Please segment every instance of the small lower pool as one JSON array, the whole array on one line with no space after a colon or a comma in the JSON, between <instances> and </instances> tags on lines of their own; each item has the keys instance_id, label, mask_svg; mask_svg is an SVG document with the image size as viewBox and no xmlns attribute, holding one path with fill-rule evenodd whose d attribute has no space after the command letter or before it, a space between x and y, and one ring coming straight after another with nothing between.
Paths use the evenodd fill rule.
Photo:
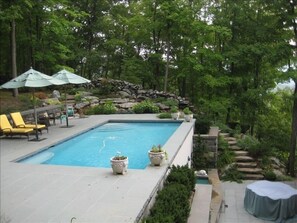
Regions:
<instances>
[{"instance_id":1,"label":"small lower pool","mask_svg":"<svg viewBox=\"0 0 297 223\"><path fill-rule=\"evenodd\" d=\"M197 177L196 180L196 184L208 184L206 185L210 184L208 177Z\"/></svg>"},{"instance_id":2,"label":"small lower pool","mask_svg":"<svg viewBox=\"0 0 297 223\"><path fill-rule=\"evenodd\" d=\"M23 163L38 164L64 165L71 166L101 167L110 168L110 158L120 152L121 154L129 157L129 169L144 169L150 163L147 152L154 145L164 145L181 124L183 122L110 122L97 127L54 146L43 150L36 154L30 156L17 162Z\"/></svg>"}]
</instances>

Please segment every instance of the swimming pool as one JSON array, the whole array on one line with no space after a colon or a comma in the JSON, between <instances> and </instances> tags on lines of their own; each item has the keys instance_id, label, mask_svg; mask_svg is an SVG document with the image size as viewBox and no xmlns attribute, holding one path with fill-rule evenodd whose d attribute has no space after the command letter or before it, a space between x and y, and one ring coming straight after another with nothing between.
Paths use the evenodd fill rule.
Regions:
<instances>
[{"instance_id":1,"label":"swimming pool","mask_svg":"<svg viewBox=\"0 0 297 223\"><path fill-rule=\"evenodd\" d=\"M41 164L76 166L98 167L109 168L110 166L110 158L120 152L121 154L129 157L129 169L145 169L149 163L149 159L147 153L152 146L160 144L164 145L170 137L176 130L180 126L182 122L109 122L97 127L49 148L47 148L38 153L28 157L19 161L20 163Z\"/></svg>"},{"instance_id":2,"label":"swimming pool","mask_svg":"<svg viewBox=\"0 0 297 223\"><path fill-rule=\"evenodd\" d=\"M205 184L209 185L210 183L208 177L203 177L203 178L201 177L197 177L196 180L196 184Z\"/></svg>"}]
</instances>

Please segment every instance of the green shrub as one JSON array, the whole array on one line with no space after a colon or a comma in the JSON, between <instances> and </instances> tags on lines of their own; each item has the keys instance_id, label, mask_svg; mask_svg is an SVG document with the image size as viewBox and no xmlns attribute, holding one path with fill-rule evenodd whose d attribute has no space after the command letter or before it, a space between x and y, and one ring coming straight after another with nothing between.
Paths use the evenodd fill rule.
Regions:
<instances>
[{"instance_id":1,"label":"green shrub","mask_svg":"<svg viewBox=\"0 0 297 223\"><path fill-rule=\"evenodd\" d=\"M211 167L211 163L213 160L208 156L209 152L209 150L207 146L201 140L201 138L199 138L197 142L194 144L192 156L192 165L195 170L207 169L207 168Z\"/></svg>"},{"instance_id":2,"label":"green shrub","mask_svg":"<svg viewBox=\"0 0 297 223\"><path fill-rule=\"evenodd\" d=\"M133 106L132 110L136 113L138 114L149 113L158 113L159 111L159 107L154 104L154 103L149 100L145 100Z\"/></svg>"},{"instance_id":3,"label":"green shrub","mask_svg":"<svg viewBox=\"0 0 297 223\"><path fill-rule=\"evenodd\" d=\"M178 111L178 107L176 106L171 106L170 111L170 113L177 113Z\"/></svg>"},{"instance_id":4,"label":"green shrub","mask_svg":"<svg viewBox=\"0 0 297 223\"><path fill-rule=\"evenodd\" d=\"M181 184L187 187L187 190L190 192L194 189L196 181L194 171L186 166L172 166L171 171L167 178L165 182L165 186L167 185L176 183Z\"/></svg>"},{"instance_id":5,"label":"green shrub","mask_svg":"<svg viewBox=\"0 0 297 223\"><path fill-rule=\"evenodd\" d=\"M211 123L209 119L205 118L196 118L195 127L195 133L198 134L207 134L209 131Z\"/></svg>"},{"instance_id":6,"label":"green shrub","mask_svg":"<svg viewBox=\"0 0 297 223\"><path fill-rule=\"evenodd\" d=\"M46 104L47 103L50 105L59 105L62 103L58 100L55 100L50 98L46 100Z\"/></svg>"},{"instance_id":7,"label":"green shrub","mask_svg":"<svg viewBox=\"0 0 297 223\"><path fill-rule=\"evenodd\" d=\"M219 154L218 156L217 165L218 168L222 168L234 162L234 152L229 149L223 149Z\"/></svg>"},{"instance_id":8,"label":"green shrub","mask_svg":"<svg viewBox=\"0 0 297 223\"><path fill-rule=\"evenodd\" d=\"M239 183L242 183L243 176L244 177L242 173L238 171L235 165L232 165L231 167L224 171L224 172L221 178L224 181L231 181Z\"/></svg>"},{"instance_id":9,"label":"green shrub","mask_svg":"<svg viewBox=\"0 0 297 223\"><path fill-rule=\"evenodd\" d=\"M103 105L98 105L93 107L86 110L85 113L86 115L103 114L114 114L116 112L116 108L113 103L114 102L108 101Z\"/></svg>"},{"instance_id":10,"label":"green shrub","mask_svg":"<svg viewBox=\"0 0 297 223\"><path fill-rule=\"evenodd\" d=\"M225 124L221 122L217 122L216 121L215 126L219 127L220 131L224 133L231 133L232 131L232 129L228 126Z\"/></svg>"},{"instance_id":11,"label":"green shrub","mask_svg":"<svg viewBox=\"0 0 297 223\"><path fill-rule=\"evenodd\" d=\"M173 99L167 99L167 100L160 102L163 104L170 107L175 106L177 107L178 105L178 101Z\"/></svg>"},{"instance_id":12,"label":"green shrub","mask_svg":"<svg viewBox=\"0 0 297 223\"><path fill-rule=\"evenodd\" d=\"M187 107L183 109L184 114L187 115L193 114L191 110L190 111L189 107Z\"/></svg>"},{"instance_id":13,"label":"green shrub","mask_svg":"<svg viewBox=\"0 0 297 223\"><path fill-rule=\"evenodd\" d=\"M292 181L295 179L293 177L284 175L277 175L276 177L276 181Z\"/></svg>"},{"instance_id":14,"label":"green shrub","mask_svg":"<svg viewBox=\"0 0 297 223\"><path fill-rule=\"evenodd\" d=\"M84 114L89 115L94 115L95 113L93 107L89 107L91 108L87 108L84 110Z\"/></svg>"},{"instance_id":15,"label":"green shrub","mask_svg":"<svg viewBox=\"0 0 297 223\"><path fill-rule=\"evenodd\" d=\"M81 102L82 101L82 97L81 94L77 93L76 93L74 97L76 103L77 102Z\"/></svg>"},{"instance_id":16,"label":"green shrub","mask_svg":"<svg viewBox=\"0 0 297 223\"><path fill-rule=\"evenodd\" d=\"M162 190L158 192L155 202L153 206L150 211L150 215L146 218L145 218L143 222L148 223L170 223L175 222L182 223L186 223L190 212L190 204L189 200L191 192L195 185L195 178L194 171L186 166L173 166L165 182Z\"/></svg>"},{"instance_id":17,"label":"green shrub","mask_svg":"<svg viewBox=\"0 0 297 223\"><path fill-rule=\"evenodd\" d=\"M275 150L272 145L271 146L269 142L261 142L257 139L254 137L247 135L242 139L240 139L237 141L237 145L243 149L247 151L248 151L249 155L253 157L258 158L266 156L270 156L274 151Z\"/></svg>"},{"instance_id":18,"label":"green shrub","mask_svg":"<svg viewBox=\"0 0 297 223\"><path fill-rule=\"evenodd\" d=\"M228 149L229 147L229 145L227 141L226 141L224 137L220 136L219 135L218 142L218 148L222 150Z\"/></svg>"},{"instance_id":19,"label":"green shrub","mask_svg":"<svg viewBox=\"0 0 297 223\"><path fill-rule=\"evenodd\" d=\"M157 222L161 223L166 222L171 223L173 222L186 223L190 212L190 208L188 192L186 186L179 184L172 184L163 188L159 193L156 198L155 204L150 211L150 216L144 221L147 223L157 223Z\"/></svg>"},{"instance_id":20,"label":"green shrub","mask_svg":"<svg viewBox=\"0 0 297 223\"><path fill-rule=\"evenodd\" d=\"M158 116L158 118L163 119L171 119L171 113L166 112L164 113L160 113Z\"/></svg>"},{"instance_id":21,"label":"green shrub","mask_svg":"<svg viewBox=\"0 0 297 223\"><path fill-rule=\"evenodd\" d=\"M271 170L267 170L269 171L265 171L264 174L264 178L267 180L271 181L275 181L277 177L275 173Z\"/></svg>"},{"instance_id":22,"label":"green shrub","mask_svg":"<svg viewBox=\"0 0 297 223\"><path fill-rule=\"evenodd\" d=\"M253 147L258 147L260 146L260 142L254 137L249 135L245 135L243 139L241 139L237 140L237 145L243 149L247 151L250 149L255 148Z\"/></svg>"},{"instance_id":23,"label":"green shrub","mask_svg":"<svg viewBox=\"0 0 297 223\"><path fill-rule=\"evenodd\" d=\"M235 153L231 150L230 149L228 143L223 137L219 137L218 143L219 153L217 162L217 166L218 168L222 168L234 162Z\"/></svg>"},{"instance_id":24,"label":"green shrub","mask_svg":"<svg viewBox=\"0 0 297 223\"><path fill-rule=\"evenodd\" d=\"M260 142L255 137L248 135L244 135L246 136L242 139L240 139L237 141L237 145L243 149L249 152L249 156L250 155L254 157L258 157L260 155L261 151Z\"/></svg>"},{"instance_id":25,"label":"green shrub","mask_svg":"<svg viewBox=\"0 0 297 223\"><path fill-rule=\"evenodd\" d=\"M271 157L263 157L261 158L263 159L259 160L259 164L262 169L266 169L271 167L272 166L272 162L270 158Z\"/></svg>"},{"instance_id":26,"label":"green shrub","mask_svg":"<svg viewBox=\"0 0 297 223\"><path fill-rule=\"evenodd\" d=\"M107 101L103 106L104 110L104 114L114 114L116 111L117 110L115 106L112 101Z\"/></svg>"}]
</instances>

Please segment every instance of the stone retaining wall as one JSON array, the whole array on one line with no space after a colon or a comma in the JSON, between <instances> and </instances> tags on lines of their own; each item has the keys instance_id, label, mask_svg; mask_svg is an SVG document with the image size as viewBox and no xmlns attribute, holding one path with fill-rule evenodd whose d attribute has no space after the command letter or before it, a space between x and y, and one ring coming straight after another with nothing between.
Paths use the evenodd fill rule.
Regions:
<instances>
[{"instance_id":1,"label":"stone retaining wall","mask_svg":"<svg viewBox=\"0 0 297 223\"><path fill-rule=\"evenodd\" d=\"M219 128L214 126L212 128L211 126L208 134L203 134L199 135L195 134L194 137L194 143L197 143L198 139L200 138L203 144L205 144L207 148L208 148L211 155L213 156L214 160L214 167L216 167L218 152L218 146Z\"/></svg>"},{"instance_id":2,"label":"stone retaining wall","mask_svg":"<svg viewBox=\"0 0 297 223\"><path fill-rule=\"evenodd\" d=\"M189 101L185 98L176 95L172 93L149 89L143 89L141 85L132 84L126 81L101 78L97 78L99 79L93 80L90 84L84 85L88 88L93 89L106 89L111 94L115 95L117 97L110 98L106 98L102 99L97 97L92 96L86 92L82 97L83 98L82 102L74 104L75 109L81 109L85 107L98 105L99 104L103 104L107 101L112 101L118 110L118 113L126 113L130 111L134 105L144 100L149 99L163 98L165 100L169 99L174 100L178 103L180 110L190 105ZM160 103L155 103L160 109L161 112L170 110L170 107Z\"/></svg>"}]
</instances>

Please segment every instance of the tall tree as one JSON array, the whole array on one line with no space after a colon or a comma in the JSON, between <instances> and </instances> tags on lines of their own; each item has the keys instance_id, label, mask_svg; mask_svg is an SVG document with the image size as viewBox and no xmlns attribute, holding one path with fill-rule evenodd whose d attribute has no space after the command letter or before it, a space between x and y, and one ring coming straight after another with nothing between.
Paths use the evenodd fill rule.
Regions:
<instances>
[{"instance_id":1,"label":"tall tree","mask_svg":"<svg viewBox=\"0 0 297 223\"><path fill-rule=\"evenodd\" d=\"M283 58L283 60L276 64L276 66L286 68L286 72L281 72L281 80L286 81L290 79L294 81L295 85L295 90L294 90L292 99L293 101L292 112L291 135L289 152L288 167L288 173L292 176L296 176L296 167L297 133L297 19L297 0L280 0L273 3L266 1L269 7L269 10L274 14L277 21L276 27L282 30L282 34L281 38L283 39L283 45L281 48L287 50L279 50L280 54Z\"/></svg>"},{"instance_id":2,"label":"tall tree","mask_svg":"<svg viewBox=\"0 0 297 223\"><path fill-rule=\"evenodd\" d=\"M23 18L23 14L26 9L31 8L31 1L20 1L18 2L14 0L11 0L7 2L1 1L0 8L2 8L0 15L1 15L1 24L4 26L5 23L9 23L10 31L10 53L11 77L13 78L17 77L17 52L16 47L17 49L16 42L16 23ZM18 96L18 89L13 89L13 96L16 97ZM4 46L3 49L5 49Z\"/></svg>"},{"instance_id":3,"label":"tall tree","mask_svg":"<svg viewBox=\"0 0 297 223\"><path fill-rule=\"evenodd\" d=\"M293 44L292 48L293 48L292 58L294 62L294 66L293 71L291 77L293 80L295 84L295 89L293 95L293 100L292 119L291 137L290 146L289 167L289 171L290 175L294 177L296 175L295 168L296 157L297 143L297 58L296 60L297 54L297 21L296 19L297 15L297 11L296 9L297 5L297 1L295 0L290 0L290 5L288 10L289 18L290 23L294 33L293 41L292 39Z\"/></svg>"}]
</instances>

